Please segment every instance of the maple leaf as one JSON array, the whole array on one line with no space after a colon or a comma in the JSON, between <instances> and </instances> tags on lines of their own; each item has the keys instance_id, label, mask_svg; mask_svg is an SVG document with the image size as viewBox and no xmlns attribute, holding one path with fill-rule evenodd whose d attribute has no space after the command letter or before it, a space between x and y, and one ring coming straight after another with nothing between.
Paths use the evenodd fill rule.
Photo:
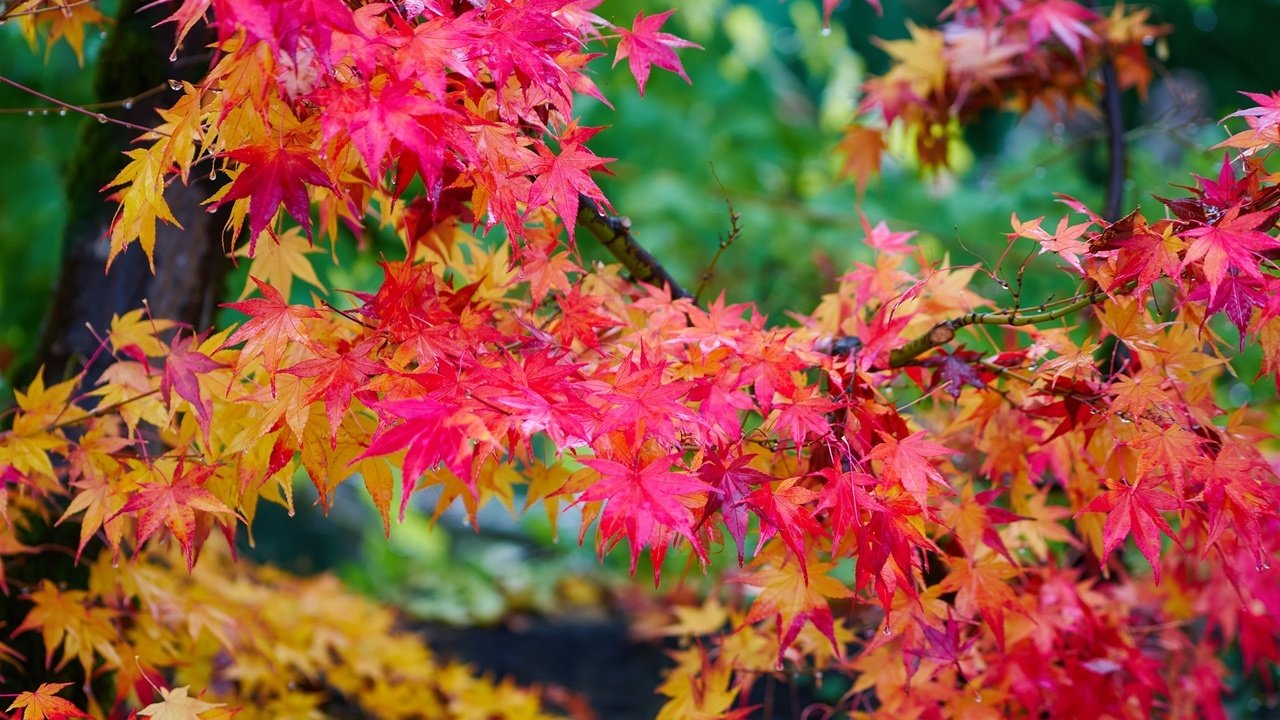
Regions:
<instances>
[{"instance_id":1,"label":"maple leaf","mask_svg":"<svg viewBox=\"0 0 1280 720\"><path fill-rule=\"evenodd\" d=\"M830 520L828 526L832 528L834 539L839 543L843 543L845 538L855 531L856 527L863 524L862 514L863 510L887 511L886 507L864 488L874 487L879 481L873 476L855 471L841 472L833 468L825 468L818 474L825 479L816 512L830 511Z\"/></svg>"},{"instance_id":2,"label":"maple leaf","mask_svg":"<svg viewBox=\"0 0 1280 720\"><path fill-rule=\"evenodd\" d=\"M951 352L940 351L933 354L920 363L925 366L938 368L931 385L935 386L941 381L945 382L945 391L957 400L960 396L964 385L969 385L979 389L985 389L987 385L983 377L983 373L978 370L976 363L981 360L981 355L975 351L965 350L961 347Z\"/></svg>"},{"instance_id":3,"label":"maple leaf","mask_svg":"<svg viewBox=\"0 0 1280 720\"><path fill-rule=\"evenodd\" d=\"M620 27L616 28L620 38L613 63L614 67L623 59L629 59L629 66L643 97L652 64L675 73L687 82L691 82L673 48L693 48L702 49L699 45L659 30L675 10L670 10L646 18L642 11L637 14L631 30Z\"/></svg>"},{"instance_id":4,"label":"maple leaf","mask_svg":"<svg viewBox=\"0 0 1280 720\"><path fill-rule=\"evenodd\" d=\"M719 454L713 454L698 469L698 476L716 492L710 496L704 509L702 520L719 509L727 528L737 547L739 566L744 563L744 544L749 521L749 512L746 500L751 493L750 485L760 485L774 479L769 475L748 465L755 456L750 454L739 455L726 462Z\"/></svg>"},{"instance_id":5,"label":"maple leaf","mask_svg":"<svg viewBox=\"0 0 1280 720\"><path fill-rule=\"evenodd\" d=\"M269 143L241 147L227 153L228 157L242 164L242 168L227 190L211 207L216 208L228 202L249 197L249 219L250 241L248 255L253 257L258 236L268 225L282 203L287 211L303 228L309 238L311 231L310 202L306 186L311 185L329 188L334 186L327 175L313 160L315 152L307 148Z\"/></svg>"},{"instance_id":6,"label":"maple leaf","mask_svg":"<svg viewBox=\"0 0 1280 720\"><path fill-rule=\"evenodd\" d=\"M949 490L950 486L928 458L952 454L956 452L944 446L925 440L926 432L920 431L900 440L881 432L882 442L874 447L868 455L868 459L882 461L882 475L886 483L898 483L915 498L921 509L927 511L927 484L931 481Z\"/></svg>"},{"instance_id":7,"label":"maple leaf","mask_svg":"<svg viewBox=\"0 0 1280 720\"><path fill-rule=\"evenodd\" d=\"M171 396L175 390L178 396L190 403L196 412L199 425L203 433L208 436L212 410L211 399L201 390L196 374L209 372L225 366L192 348L193 344L198 344L196 336L183 336L180 331L173 337L164 365L160 387L162 397L166 405L171 407Z\"/></svg>"},{"instance_id":8,"label":"maple leaf","mask_svg":"<svg viewBox=\"0 0 1280 720\"><path fill-rule=\"evenodd\" d=\"M251 276L263 297L222 305L250 316L250 320L236 330L223 344L223 348L245 343L235 364L235 372L239 373L250 361L260 356L265 369L272 378L272 387L274 391L274 377L280 365L285 344L291 340L305 345L310 343L303 325L303 320L322 317L321 313L312 307L289 305L275 288Z\"/></svg>"},{"instance_id":9,"label":"maple leaf","mask_svg":"<svg viewBox=\"0 0 1280 720\"><path fill-rule=\"evenodd\" d=\"M886 148L882 130L855 123L845 128L844 135L836 148L844 157L840 170L840 177L853 179L859 195L863 192L871 178L880 174L883 153Z\"/></svg>"},{"instance_id":10,"label":"maple leaf","mask_svg":"<svg viewBox=\"0 0 1280 720\"><path fill-rule=\"evenodd\" d=\"M579 128L575 119L560 136L560 154L554 154L542 142L535 146L538 156L530 161L523 171L536 176L529 193L528 206L531 210L552 203L565 226L571 243L573 242L580 196L585 196L600 205L607 205L605 197L590 175L590 170L603 168L615 158L598 157L583 144L602 128Z\"/></svg>"},{"instance_id":11,"label":"maple leaf","mask_svg":"<svg viewBox=\"0 0 1280 720\"><path fill-rule=\"evenodd\" d=\"M681 501L681 497L716 490L711 486L686 473L674 472L671 468L680 455L661 456L647 461L637 453L623 456L620 461L601 457L582 459L582 463L600 473L600 479L591 485L579 498L580 502L605 501L600 520L600 530L604 539L601 552L613 546L624 536L629 540L631 559L630 570L633 575L641 549L651 545L651 556L657 545L655 538L663 529L673 531L686 538L705 562L705 551L693 531L693 517L689 508ZM654 567L656 584L660 563L655 560Z\"/></svg>"},{"instance_id":12,"label":"maple leaf","mask_svg":"<svg viewBox=\"0 0 1280 720\"><path fill-rule=\"evenodd\" d=\"M1238 206L1228 210L1216 223L1193 228L1182 233L1182 237L1190 240L1182 262L1183 270L1193 263L1199 263L1209 284L1210 303L1215 302L1218 289L1226 277L1229 270L1235 270L1248 277L1260 279L1257 253L1280 248L1280 241L1259 230L1270 226L1276 221L1272 213L1260 212L1241 214Z\"/></svg>"},{"instance_id":13,"label":"maple leaf","mask_svg":"<svg viewBox=\"0 0 1280 720\"><path fill-rule=\"evenodd\" d=\"M160 220L182 229L164 198L164 178L169 166L163 159L164 145L155 142L150 148L130 150L124 154L132 160L102 190L120 186L125 187L110 196L120 202L120 208L112 222L110 232L110 248L107 263L109 269L115 258L135 239L139 240L154 273L154 250L156 235L156 222Z\"/></svg>"},{"instance_id":14,"label":"maple leaf","mask_svg":"<svg viewBox=\"0 0 1280 720\"><path fill-rule=\"evenodd\" d=\"M1132 484L1120 480L1107 479L1106 486L1110 489L1094 499L1080 511L1108 513L1103 530L1103 555L1100 560L1105 564L1107 557L1131 532L1140 551L1152 567L1156 584L1160 582L1160 532L1177 541L1176 535L1160 512L1176 509L1179 505L1178 499L1159 488L1160 484L1145 477Z\"/></svg>"},{"instance_id":15,"label":"maple leaf","mask_svg":"<svg viewBox=\"0 0 1280 720\"><path fill-rule=\"evenodd\" d=\"M290 227L280 234L271 233L272 240L257 247L249 267L246 282L237 300L243 300L250 295L255 286L254 277L277 289L283 297L290 297L293 279L297 278L322 291L326 290L306 255L321 252L296 227ZM235 257L249 257L248 246L243 246L234 253Z\"/></svg>"},{"instance_id":16,"label":"maple leaf","mask_svg":"<svg viewBox=\"0 0 1280 720\"><path fill-rule=\"evenodd\" d=\"M834 620L828 600L850 597L852 593L845 585L828 574L834 565L811 558L806 564L813 572L807 575L797 572L794 564L766 565L744 577L741 581L761 588L746 617L747 624L771 618L775 620L778 636L778 663L782 662L785 651L795 640L806 623L811 624L828 639L837 655L842 653L835 639Z\"/></svg>"},{"instance_id":17,"label":"maple leaf","mask_svg":"<svg viewBox=\"0 0 1280 720\"><path fill-rule=\"evenodd\" d=\"M381 342L379 338L371 337L354 344L341 341L335 351L324 347L316 347L318 357L298 363L281 371L299 377L316 378L303 399L304 403L310 404L320 398L324 397L326 414L331 430L331 442L336 446L339 425L350 406L353 393L365 383L369 376L387 371L385 367L379 360L369 358L375 346Z\"/></svg>"},{"instance_id":18,"label":"maple leaf","mask_svg":"<svg viewBox=\"0 0 1280 720\"><path fill-rule=\"evenodd\" d=\"M36 690L19 693L7 710L23 709L22 720L64 720L68 718L92 718L69 701L55 695L73 683L42 683Z\"/></svg>"},{"instance_id":19,"label":"maple leaf","mask_svg":"<svg viewBox=\"0 0 1280 720\"><path fill-rule=\"evenodd\" d=\"M1080 62L1084 63L1083 50L1083 41L1097 41L1098 37L1087 24L1101 19L1096 13L1071 0L1044 0L1041 2L1029 3L1017 12L1010 16L1010 20L1023 20L1027 22L1029 40L1032 45L1039 45L1051 36L1055 37L1072 52Z\"/></svg>"},{"instance_id":20,"label":"maple leaf","mask_svg":"<svg viewBox=\"0 0 1280 720\"><path fill-rule=\"evenodd\" d=\"M180 458L169 482L140 483L139 488L107 522L123 514L137 515L137 546L141 547L163 524L180 544L189 572L193 566L199 542L196 536L196 510L214 514L235 516L234 512L202 486L217 469L211 466L200 466L188 469L185 458Z\"/></svg>"},{"instance_id":21,"label":"maple leaf","mask_svg":"<svg viewBox=\"0 0 1280 720\"><path fill-rule=\"evenodd\" d=\"M411 495L419 477L431 467L444 464L459 477L469 482L473 442L487 439L489 434L482 422L468 408L436 398L429 398L388 401L369 404L380 415L380 424L364 453L357 459L381 456L402 450L406 452L402 468L402 493L399 518L403 522Z\"/></svg>"},{"instance_id":22,"label":"maple leaf","mask_svg":"<svg viewBox=\"0 0 1280 720\"><path fill-rule=\"evenodd\" d=\"M138 715L149 717L153 720L199 720L199 715L206 711L225 706L221 703L210 703L188 696L189 686L184 686L168 690L164 688L158 688L162 698L161 702L151 704L138 711Z\"/></svg>"},{"instance_id":23,"label":"maple leaf","mask_svg":"<svg viewBox=\"0 0 1280 720\"><path fill-rule=\"evenodd\" d=\"M1239 349L1243 352L1247 335L1246 330L1253 315L1254 308L1262 308L1267 306L1269 297L1275 297L1275 291L1267 292L1267 288L1257 279L1238 274L1230 273L1221 280L1216 289L1204 284L1197 285L1187 296L1187 301L1203 301L1207 303L1207 316L1222 313L1235 325L1239 334Z\"/></svg>"},{"instance_id":24,"label":"maple leaf","mask_svg":"<svg viewBox=\"0 0 1280 720\"><path fill-rule=\"evenodd\" d=\"M814 519L813 514L804 506L819 498L818 493L796 485L800 478L792 478L776 483L762 482L759 487L746 497L745 503L754 508L764 524L759 541L761 546L775 535L780 536L800 564L802 575L808 580L806 537L818 538L826 534L824 528Z\"/></svg>"}]
</instances>

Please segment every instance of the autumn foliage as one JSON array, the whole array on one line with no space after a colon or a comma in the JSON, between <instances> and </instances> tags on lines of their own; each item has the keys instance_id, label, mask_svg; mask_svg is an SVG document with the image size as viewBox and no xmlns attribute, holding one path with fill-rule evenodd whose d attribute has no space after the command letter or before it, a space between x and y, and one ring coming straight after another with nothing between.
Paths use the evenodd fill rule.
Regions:
<instances>
[{"instance_id":1,"label":"autumn foliage","mask_svg":"<svg viewBox=\"0 0 1280 720\"><path fill-rule=\"evenodd\" d=\"M1216 178L1197 177L1141 210L1107 217L1065 196L1062 218L1012 218L1009 258L991 273L1008 291L980 295L976 268L946 266L882 223L865 225L875 263L852 266L818 307L784 324L722 297L706 302L657 277L653 261L624 250L626 266L587 266L576 251L590 236L633 244L592 175L609 169L573 110L577 96L602 98L587 68L600 51L629 66L642 93L653 66L684 76L666 12L616 26L593 13L594 0L366 3L337 0L186 0L169 3L177 42L207 21L216 31L216 56L201 82L184 84L106 189L121 206L110 234L111 259L135 242L152 253L157 223L175 223L162 190L200 173L221 179L209 207L229 206L228 251L249 258L251 276L230 329L185 328L136 310L100 329L110 365L95 385L45 375L23 390L0 444L0 562L34 562L34 528L79 524L78 562L89 566L88 587L5 587L26 618L5 635L40 634L47 656L27 658L0 644L0 662L75 670L86 703L71 705L60 682L25 688L9 709L19 717L284 717L352 705L374 717L533 717L544 711L535 694L435 663L419 641L394 633L392 616L324 579L303 581L228 561L224 542L249 529L261 501L291 504L294 475L309 477L326 506L345 481L366 487L390 534L427 486L470 510L521 494L554 516L563 503L580 504L599 553L649 554L657 582L668 552L688 553L696 566L728 553L731 568L701 608L679 607L663 633L686 637L662 686L666 718L751 717L751 686L771 673L847 675L853 685L837 711L860 717L1222 717L1229 651L1241 653L1244 673L1269 677L1280 656L1280 586L1269 566L1280 547L1279 488L1263 420L1272 409L1230 406L1219 386L1241 346L1261 345L1265 374L1280 378L1280 279L1276 171L1267 165L1280 136L1280 95L1248 94ZM1151 78L1146 49L1168 30L1123 5L1104 15L1072 0L955 0L938 30L914 27L909 40L882 43L896 65L865 85L862 113L843 142L847 173L863 185L878 172L885 133L897 123L913 134L922 166L943 166L957 126L982 108L1094 109L1105 92L1144 91ZM378 227L402 241L375 292L349 294L319 287L312 249ZM1079 288L1072 297L1028 299L1022 292L1027 251L1053 255ZM57 3L31 1L24 19L50 39L76 37ZM314 303L292 304L294 280L311 285Z\"/></svg>"}]
</instances>

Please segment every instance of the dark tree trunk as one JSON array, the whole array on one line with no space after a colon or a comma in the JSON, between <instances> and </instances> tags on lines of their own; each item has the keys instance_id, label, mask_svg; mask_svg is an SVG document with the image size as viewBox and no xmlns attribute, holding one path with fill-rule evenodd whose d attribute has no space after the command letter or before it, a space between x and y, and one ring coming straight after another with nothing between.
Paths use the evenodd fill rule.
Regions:
<instances>
[{"instance_id":1,"label":"dark tree trunk","mask_svg":"<svg viewBox=\"0 0 1280 720\"><path fill-rule=\"evenodd\" d=\"M65 232L60 276L45 320L33 367L44 366L47 383L78 373L96 353L113 316L148 305L154 317L172 319L202 329L210 326L227 264L220 233L227 215L207 213L201 202L215 190L206 175L192 178L190 187L174 182L164 196L183 229L158 227L154 275L141 248L134 246L116 258L109 273L104 270L109 248L108 232L117 207L101 190L125 165L124 153L140 133L114 124L90 122L85 126L65 185L70 215ZM97 97L106 102L138 96L172 79L198 78L209 65L210 55L192 55L171 63L173 25L155 28L168 6L141 12L139 0L125 0L99 57L95 85ZM72 680L77 663L57 674L46 668L38 631L9 637L31 608L15 589L35 587L45 578L68 588L84 587L87 580L87 560L76 566L65 552L42 551L36 554L8 557L5 569L11 594L0 594L0 639L22 653L27 661L22 668L0 668L4 691L32 690L41 682ZM76 548L79 528L76 522L53 526L33 517L19 535L27 546ZM158 122L155 108L170 105L176 94L168 89L136 102L127 110L111 111L113 117L150 127ZM82 389L90 389L111 359L105 349L87 371ZM190 48L203 48L206 41L193 35L187 40ZM94 541L83 556L92 560L100 544Z\"/></svg>"},{"instance_id":2,"label":"dark tree trunk","mask_svg":"<svg viewBox=\"0 0 1280 720\"><path fill-rule=\"evenodd\" d=\"M35 357L50 379L73 375L97 350L111 317L147 305L154 317L179 321L201 329L210 327L227 262L220 237L226 215L208 213L201 203L215 191L205 173L194 173L189 187L175 180L164 195L182 229L166 225L158 226L153 275L143 252L136 244L115 259L109 273L104 269L109 249L108 232L117 207L101 190L124 167L123 153L140 133L111 123L91 123L86 126L66 185L70 215L64 239L61 272ZM140 12L140 0L126 0L99 58L95 92L102 101L134 97L173 79L197 79L208 66L209 54L187 54L175 62L169 60L173 45L173 25L153 26L164 18L166 6ZM176 94L166 89L112 115L148 127L159 121L155 108L170 105ZM104 352L88 371L87 384L92 384L110 360ZM205 41L194 33L187 41L187 47L203 48Z\"/></svg>"}]
</instances>

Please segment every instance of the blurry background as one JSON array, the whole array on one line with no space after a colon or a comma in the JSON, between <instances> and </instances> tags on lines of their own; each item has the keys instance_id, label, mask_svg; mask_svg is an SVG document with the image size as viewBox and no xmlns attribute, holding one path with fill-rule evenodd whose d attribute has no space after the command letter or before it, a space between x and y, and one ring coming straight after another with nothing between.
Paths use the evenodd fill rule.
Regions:
<instances>
[{"instance_id":1,"label":"blurry background","mask_svg":"<svg viewBox=\"0 0 1280 720\"><path fill-rule=\"evenodd\" d=\"M704 298L723 291L731 302L757 301L773 322L787 322L785 311L809 312L852 261L869 262L856 209L896 230L917 230L931 258L960 264L993 263L1002 250L1011 212L1055 221L1066 212L1052 193L1068 193L1100 210L1105 190L1105 141L1099 119L1081 115L1058 122L1039 111L1023 118L993 113L966 129L954 171L921 181L908 152L898 152L859 202L850 183L836 181L840 160L832 150L858 102L857 87L867 74L883 72L888 60L870 40L905 38L907 20L929 25L946 3L940 0L886 0L882 18L861 0L847 0L836 10L830 33L823 32L817 0L685 0L665 29L705 47L680 53L693 86L668 73L655 72L642 99L628 73L596 60L596 79L614 109L582 99L583 123L610 126L592 142L596 154L618 158L602 185L618 213L630 217L637 236L688 287L693 288L729 227L726 199L741 215L742 235L721 259ZM577 550L577 527L562 524L558 543L538 507L517 520L504 508L486 508L476 534L452 511L434 526L421 516L394 527L388 543L364 500L353 489L325 519L305 495L311 483L301 480L298 518L262 509L251 556L301 571L336 569L353 585L399 604L425 622L456 625L501 624L492 640L512 665L530 665L513 650L511 634L550 614L582 625L616 616L619 605L642 612L644 600L624 597L625 568L610 561L602 571L591 549ZM1128 209L1137 204L1158 215L1150 193L1178 194L1169 183L1188 183L1188 172L1215 173L1222 156L1205 150L1226 136L1216 120L1241 106L1237 91L1270 92L1280 81L1280 54L1264 51L1280 21L1280 0L1161 0L1149 3L1153 21L1175 27L1147 102L1124 98L1130 151ZM30 378L30 357L58 270L62 232L70 211L62 190L86 119L58 111L5 85L0 87L0 394L7 397L15 377ZM65 44L33 52L11 22L0 29L0 74L73 103L119 100L93 97L91 77L103 37L86 38L84 69ZM340 269L317 268L327 288L369 289L377 279L376 253L359 254L346 247ZM596 12L627 27L637 11L656 12L672 7L670 1L607 0ZM1258 361L1249 355L1237 363L1242 380L1224 388L1237 401L1273 391L1267 383L1249 385ZM1029 271L1026 298L1071 294L1060 278ZM684 559L676 556L669 583L696 591L698 572L684 576ZM234 299L245 284L246 262L227 279L226 299ZM653 648L631 673L653 673L661 661ZM655 682L636 679L631 693L647 696ZM620 642L622 626L604 623L600 632ZM596 246L583 242L585 256L608 260ZM294 283L295 299L305 299L308 287ZM583 647L600 645L587 630ZM103 13L114 15L114 2L102 2ZM598 677L565 683L600 684Z\"/></svg>"}]
</instances>

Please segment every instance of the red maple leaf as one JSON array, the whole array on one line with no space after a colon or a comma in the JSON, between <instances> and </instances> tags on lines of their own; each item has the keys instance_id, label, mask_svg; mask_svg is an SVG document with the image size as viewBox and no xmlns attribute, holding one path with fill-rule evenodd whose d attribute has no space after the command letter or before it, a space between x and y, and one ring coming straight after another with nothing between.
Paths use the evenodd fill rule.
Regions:
<instances>
[{"instance_id":1,"label":"red maple leaf","mask_svg":"<svg viewBox=\"0 0 1280 720\"><path fill-rule=\"evenodd\" d=\"M625 536L629 540L631 559L630 570L634 574L641 548L652 545L651 555L657 556L656 539L662 529L672 531L686 538L700 557L705 560L705 550L693 532L693 514L679 498L699 493L714 491L712 487L686 473L674 472L672 468L679 455L662 456L646 461L637 454L630 454L619 461L600 457L583 459L582 463L600 473L601 477L580 496L579 500L585 502L605 501L605 505L600 518L600 530L604 540L600 549L602 554L612 548ZM655 581L658 567L655 559Z\"/></svg>"},{"instance_id":2,"label":"red maple leaf","mask_svg":"<svg viewBox=\"0 0 1280 720\"><path fill-rule=\"evenodd\" d=\"M290 340L309 345L309 338L303 326L303 319L322 317L321 313L312 307L289 305L276 288L250 276L264 296L222 305L249 315L250 319L230 336L222 347L228 347L244 342L244 346L236 362L236 372L240 371L252 360L261 356L264 367L271 377L274 391L274 376L278 369L285 344Z\"/></svg>"},{"instance_id":3,"label":"red maple leaf","mask_svg":"<svg viewBox=\"0 0 1280 720\"><path fill-rule=\"evenodd\" d=\"M759 544L764 544L775 535L779 535L799 562L804 578L808 580L807 557L805 542L806 536L817 538L825 535L826 531L814 518L812 513L805 506L818 498L818 493L797 485L799 478L792 478L776 483L763 483L746 498L746 503L755 509L764 524L761 529Z\"/></svg>"},{"instance_id":4,"label":"red maple leaf","mask_svg":"<svg viewBox=\"0 0 1280 720\"><path fill-rule=\"evenodd\" d=\"M319 357L303 361L282 371L300 377L317 378L303 399L303 403L310 404L323 396L325 402L326 415L331 427L331 442L336 448L338 428L350 405L353 392L363 385L369 376L386 371L386 367L380 362L369 357L379 340L375 338L366 338L353 346L345 341L340 341L336 351L318 345L313 347Z\"/></svg>"},{"instance_id":5,"label":"red maple leaf","mask_svg":"<svg viewBox=\"0 0 1280 720\"><path fill-rule=\"evenodd\" d=\"M197 338L193 336L183 337L180 331L173 337L164 365L160 388L162 397L166 405L170 405L172 392L176 391L179 396L189 402L196 410L198 424L207 438L212 409L210 399L202 393L195 374L208 372L225 366L192 348Z\"/></svg>"},{"instance_id":6,"label":"red maple leaf","mask_svg":"<svg viewBox=\"0 0 1280 720\"><path fill-rule=\"evenodd\" d=\"M930 481L950 490L950 487L928 458L956 453L947 447L925 440L926 432L920 431L901 440L882 434L883 442L875 446L868 455L869 460L878 460L882 462L882 476L887 484L899 483L915 499L922 509L927 511L927 488Z\"/></svg>"},{"instance_id":7,"label":"red maple leaf","mask_svg":"<svg viewBox=\"0 0 1280 720\"><path fill-rule=\"evenodd\" d=\"M1051 36L1055 37L1064 45L1083 63L1083 40L1097 41L1098 37L1087 24L1100 19L1096 13L1071 0L1044 0L1043 2L1029 3L1017 12L1010 16L1010 20L1025 20L1027 24L1029 42L1033 45L1039 45Z\"/></svg>"},{"instance_id":8,"label":"red maple leaf","mask_svg":"<svg viewBox=\"0 0 1280 720\"><path fill-rule=\"evenodd\" d=\"M487 429L470 409L438 398L428 397L371 403L371 407L380 415L380 424L364 453L358 459L383 455L404 450L405 454L402 470L402 492L399 517L403 522L411 494L423 472L442 463L467 484L473 483L472 471L473 441L488 438Z\"/></svg>"},{"instance_id":9,"label":"red maple leaf","mask_svg":"<svg viewBox=\"0 0 1280 720\"><path fill-rule=\"evenodd\" d=\"M525 172L536 176L529 193L528 210L553 204L565 227L571 243L573 241L580 195L585 196L601 205L607 204L604 195L590 175L590 170L603 168L615 158L603 158L596 155L583 144L602 128L579 128L575 120L560 136L560 154L555 154L543 143L535 145L539 157L523 168Z\"/></svg>"},{"instance_id":10,"label":"red maple leaf","mask_svg":"<svg viewBox=\"0 0 1280 720\"><path fill-rule=\"evenodd\" d=\"M1192 228L1181 235L1190 241L1182 262L1182 269L1198 262L1209 284L1209 297L1211 304L1230 269L1249 277L1262 278L1258 266L1260 252L1280 248L1280 241L1261 231L1274 223L1276 215L1266 212L1240 214L1239 206L1228 209L1214 224Z\"/></svg>"},{"instance_id":11,"label":"red maple leaf","mask_svg":"<svg viewBox=\"0 0 1280 720\"><path fill-rule=\"evenodd\" d=\"M311 230L310 202L306 185L334 187L329 177L312 159L314 152L306 148L271 143L243 147L230 151L227 156L244 165L228 190L212 207L216 208L226 203L243 198L250 198L249 213L250 242L249 255L253 257L257 237L269 224L282 203L289 214L301 225L309 237Z\"/></svg>"},{"instance_id":12,"label":"red maple leaf","mask_svg":"<svg viewBox=\"0 0 1280 720\"><path fill-rule=\"evenodd\" d=\"M698 470L699 477L717 492L709 497L703 512L703 520L719 509L725 524L737 547L739 566L744 563L745 538L749 522L749 511L745 500L751 492L751 486L765 483L773 479L770 475L750 467L749 463L755 455L747 454L738 456L727 462L717 455L710 456Z\"/></svg>"},{"instance_id":13,"label":"red maple leaf","mask_svg":"<svg viewBox=\"0 0 1280 720\"><path fill-rule=\"evenodd\" d=\"M141 483L140 488L107 522L123 514L134 514L137 518L137 546L141 546L164 524L180 545L189 570L193 567L196 552L200 543L196 536L196 511L234 516L234 512L202 486L217 469L211 466L188 467L184 458L180 458L169 482Z\"/></svg>"},{"instance_id":14,"label":"red maple leaf","mask_svg":"<svg viewBox=\"0 0 1280 720\"><path fill-rule=\"evenodd\" d=\"M616 28L621 38L617 47L613 65L624 59L628 59L630 69L638 84L640 95L643 96L652 64L674 73L689 83L689 79L674 49L683 47L702 48L696 44L659 30L675 10L670 10L645 18L643 11L637 14L631 31L621 27Z\"/></svg>"},{"instance_id":15,"label":"red maple leaf","mask_svg":"<svg viewBox=\"0 0 1280 720\"><path fill-rule=\"evenodd\" d=\"M1105 483L1110 490L1093 499L1081 512L1107 512L1103 533L1103 564L1111 553L1131 532L1140 551L1153 568L1155 581L1160 582L1160 532L1176 540L1172 529L1162 515L1161 511L1173 510L1179 506L1179 500L1160 488L1161 483L1148 477L1139 480L1131 485L1124 481L1109 479Z\"/></svg>"}]
</instances>

